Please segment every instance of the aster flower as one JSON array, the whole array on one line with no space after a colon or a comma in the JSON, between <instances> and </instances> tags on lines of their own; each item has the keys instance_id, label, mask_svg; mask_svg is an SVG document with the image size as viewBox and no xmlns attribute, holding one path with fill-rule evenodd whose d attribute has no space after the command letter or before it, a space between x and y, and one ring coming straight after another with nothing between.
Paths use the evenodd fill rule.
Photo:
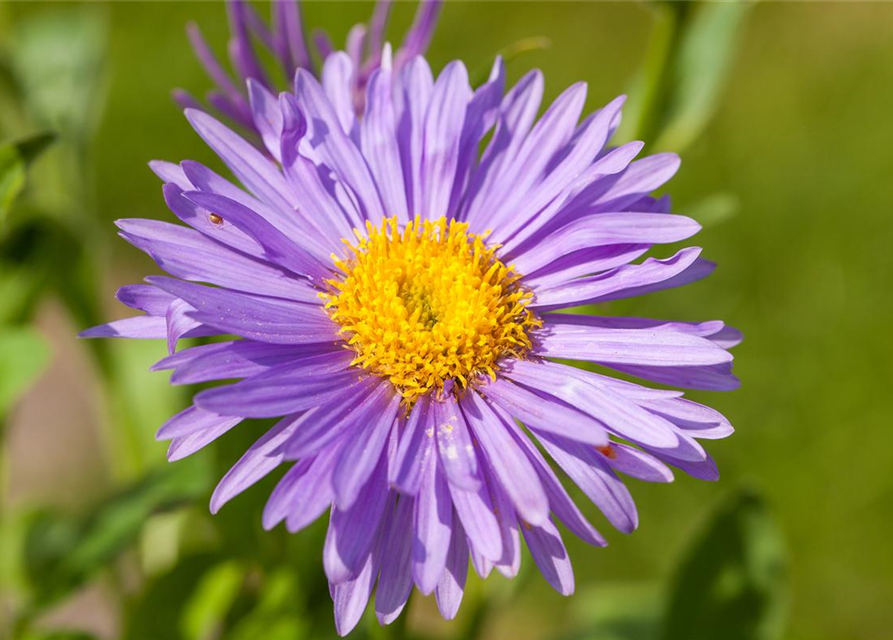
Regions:
<instances>
[{"instance_id":1,"label":"aster flower","mask_svg":"<svg viewBox=\"0 0 893 640\"><path fill-rule=\"evenodd\" d=\"M250 113L267 151L263 153L204 111L186 110L187 119L243 186L196 162L152 162L169 208L186 226L136 218L117 222L123 237L150 255L168 274L120 289L117 299L145 314L87 330L85 336L162 339L171 352L153 368L172 371L173 385L241 379L197 393L194 404L162 425L157 437L170 441L170 461L193 454L248 418L282 418L236 461L212 494L212 512L282 465L288 467L266 504L262 525L298 531L330 510L323 560L334 602L337 631L344 635L355 626L375 589L375 612L383 625L398 617L413 588L432 594L446 619L457 615L469 565L483 578L494 569L511 578L518 572L523 542L548 583L564 595L575 589L571 564L556 523L597 547L607 543L565 491L557 465L621 532L637 528L637 509L621 476L669 483L674 467L700 479L717 480L717 468L698 440L723 438L733 432L724 416L673 391L618 379L609 372L684 389L734 389L730 352L741 336L718 320L698 323L562 313L567 308L641 295L697 281L713 269L692 247L665 259L641 258L653 245L683 241L700 230L695 220L669 213L669 199L650 196L676 172L680 160L671 153L635 159L643 144L607 145L620 119L622 96L580 121L587 89L582 83L571 86L537 119L544 77L534 70L506 92L503 64L498 59L487 82L473 90L462 62L450 62L435 80L424 58L415 56L397 73L387 46L380 67L370 74L362 117L355 117L346 73L339 84L319 83L307 69L297 69L293 90L276 96L256 85ZM176 350L181 337L214 336L212 343ZM601 364L601 374L554 361L570 359ZM354 69L350 55L334 52L327 63Z\"/></svg>"},{"instance_id":2,"label":"aster flower","mask_svg":"<svg viewBox=\"0 0 893 640\"><path fill-rule=\"evenodd\" d=\"M204 38L198 25L191 22L186 28L194 53L216 86L206 96L207 102L221 114L250 131L258 132L251 105L259 86L269 91L277 91L276 78L292 78L297 69L305 69L321 78L324 85L335 90L348 91L357 114L362 114L364 106L365 87L371 74L380 66L382 47L394 0L378 0L369 23L355 25L349 32L345 49L351 64L346 66L339 55L329 65L328 60L335 48L327 33L320 29L313 30L313 38L317 55L323 61L321 73L317 75L313 52L306 34L299 0L277 0L271 3L271 23L267 25L251 5L241 0L226 0L231 36L226 48L238 81L221 64ZM410 58L425 53L430 42L443 0L421 0L414 21L394 55L393 68L397 73ZM204 106L185 90L175 89L173 97L182 107L204 110ZM272 71L265 68L262 59L272 58L275 67Z\"/></svg>"}]
</instances>

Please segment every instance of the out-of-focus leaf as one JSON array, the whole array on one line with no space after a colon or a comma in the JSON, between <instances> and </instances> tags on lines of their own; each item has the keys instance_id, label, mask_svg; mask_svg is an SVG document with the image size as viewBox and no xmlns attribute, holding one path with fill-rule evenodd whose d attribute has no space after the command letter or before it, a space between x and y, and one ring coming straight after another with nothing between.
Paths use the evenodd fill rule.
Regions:
<instances>
[{"instance_id":1,"label":"out-of-focus leaf","mask_svg":"<svg viewBox=\"0 0 893 640\"><path fill-rule=\"evenodd\" d=\"M18 141L5 143L0 146L0 225L4 224L12 204L24 187L26 170L28 166L54 139L54 134L48 133L40 133Z\"/></svg>"},{"instance_id":2,"label":"out-of-focus leaf","mask_svg":"<svg viewBox=\"0 0 893 640\"><path fill-rule=\"evenodd\" d=\"M662 592L660 585L651 583L602 584L585 590L575 596L572 606L575 625L580 626L579 630L562 636L562 640L651 640L657 636L662 610Z\"/></svg>"},{"instance_id":3,"label":"out-of-focus leaf","mask_svg":"<svg viewBox=\"0 0 893 640\"><path fill-rule=\"evenodd\" d=\"M145 640L150 637L168 640L188 640L182 633L181 620L183 610L190 597L204 576L224 559L217 555L209 553L204 553L183 558L171 571L152 581L136 600L128 605L121 635L122 640Z\"/></svg>"},{"instance_id":4,"label":"out-of-focus leaf","mask_svg":"<svg viewBox=\"0 0 893 640\"><path fill-rule=\"evenodd\" d=\"M704 198L692 205L684 208L684 214L698 221L704 228L716 226L727 221L736 216L740 209L740 200L732 193L715 193Z\"/></svg>"},{"instance_id":5,"label":"out-of-focus leaf","mask_svg":"<svg viewBox=\"0 0 893 640\"><path fill-rule=\"evenodd\" d=\"M245 578L245 567L233 560L221 564L208 571L200 580L184 608L181 620L181 629L185 637L198 639L220 637L226 615L238 596Z\"/></svg>"},{"instance_id":6,"label":"out-of-focus leaf","mask_svg":"<svg viewBox=\"0 0 893 640\"><path fill-rule=\"evenodd\" d=\"M308 636L309 625L303 604L304 600L295 574L291 571L282 569L266 577L261 588L256 605L227 634L228 640L251 640L262 637L268 640L298 640Z\"/></svg>"},{"instance_id":7,"label":"out-of-focus leaf","mask_svg":"<svg viewBox=\"0 0 893 640\"><path fill-rule=\"evenodd\" d=\"M24 393L43 371L50 357L50 348L42 336L35 330L29 327L20 327L0 326L0 417L6 415L15 401Z\"/></svg>"},{"instance_id":8,"label":"out-of-focus leaf","mask_svg":"<svg viewBox=\"0 0 893 640\"><path fill-rule=\"evenodd\" d=\"M653 35L642 67L634 79L619 135L621 139L640 139L651 145L651 149L681 152L696 139L712 115L739 42L745 18L753 1L706 2L686 0L652 5L656 19Z\"/></svg>"},{"instance_id":9,"label":"out-of-focus leaf","mask_svg":"<svg viewBox=\"0 0 893 640\"><path fill-rule=\"evenodd\" d=\"M40 606L50 603L77 587L110 562L129 544L135 540L149 516L157 512L171 509L204 495L209 488L207 468L198 464L183 464L172 466L148 476L128 489L104 502L82 518L67 517L45 512L37 516L31 524L25 542L25 571L32 589L34 604Z\"/></svg>"},{"instance_id":10,"label":"out-of-focus leaf","mask_svg":"<svg viewBox=\"0 0 893 640\"><path fill-rule=\"evenodd\" d=\"M103 96L102 81L106 58L106 47L108 26L101 12L92 8L72 7L51 12L35 13L20 22L15 31L10 49L12 69L22 90L26 108L31 116L76 139L85 140L99 120Z\"/></svg>"},{"instance_id":11,"label":"out-of-focus leaf","mask_svg":"<svg viewBox=\"0 0 893 640\"><path fill-rule=\"evenodd\" d=\"M20 640L96 640L96 636L87 632L68 629L62 630L31 630L21 636Z\"/></svg>"},{"instance_id":12,"label":"out-of-focus leaf","mask_svg":"<svg viewBox=\"0 0 893 640\"><path fill-rule=\"evenodd\" d=\"M763 500L751 492L744 492L731 498L721 506L686 555L678 569L672 585L662 636L667 640L714 640L721 637L736 640L774 640L782 637L787 607L787 593L786 556L779 532Z\"/></svg>"},{"instance_id":13,"label":"out-of-focus leaf","mask_svg":"<svg viewBox=\"0 0 893 640\"><path fill-rule=\"evenodd\" d=\"M657 149L683 149L696 138L707 124L714 110L739 41L744 19L754 2L748 1L732 2L701 2L685 24L683 37L672 67L671 89L660 128L660 135L654 144Z\"/></svg>"}]
</instances>

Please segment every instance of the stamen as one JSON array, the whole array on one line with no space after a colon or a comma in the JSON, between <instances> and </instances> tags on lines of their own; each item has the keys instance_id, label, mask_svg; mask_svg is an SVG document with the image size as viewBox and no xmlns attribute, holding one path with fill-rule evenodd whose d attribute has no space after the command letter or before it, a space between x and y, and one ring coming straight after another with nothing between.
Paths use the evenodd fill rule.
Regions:
<instances>
[{"instance_id":1,"label":"stamen","mask_svg":"<svg viewBox=\"0 0 893 640\"><path fill-rule=\"evenodd\" d=\"M358 244L347 243L350 256L344 260L332 258L343 276L329 281L330 291L321 295L331 318L341 325L341 335L357 353L353 363L389 379L409 404L427 393L442 394L464 389L481 374L493 378L501 358L525 356L531 347L529 331L543 324L526 306L533 295L520 285L520 275L496 258L496 247L486 247L481 236L469 233L467 224L442 218L435 221L415 219L400 230L396 216L383 221L377 228L367 222L367 239L357 231Z\"/></svg>"}]
</instances>

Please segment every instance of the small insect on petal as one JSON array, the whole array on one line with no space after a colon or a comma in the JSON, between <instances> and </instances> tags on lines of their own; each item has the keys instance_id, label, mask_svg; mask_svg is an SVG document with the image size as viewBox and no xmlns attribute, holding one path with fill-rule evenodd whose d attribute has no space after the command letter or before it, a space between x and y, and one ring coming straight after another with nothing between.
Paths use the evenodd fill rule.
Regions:
<instances>
[{"instance_id":1,"label":"small insect on petal","mask_svg":"<svg viewBox=\"0 0 893 640\"><path fill-rule=\"evenodd\" d=\"M218 226L223 224L224 220L222 217L215 213L210 213L208 217L209 221L213 224Z\"/></svg>"}]
</instances>

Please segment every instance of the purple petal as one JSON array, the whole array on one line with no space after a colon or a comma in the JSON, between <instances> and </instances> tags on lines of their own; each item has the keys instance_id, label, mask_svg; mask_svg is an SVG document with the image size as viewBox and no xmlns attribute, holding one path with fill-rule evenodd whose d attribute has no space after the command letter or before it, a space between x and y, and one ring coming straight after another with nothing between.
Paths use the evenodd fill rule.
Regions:
<instances>
[{"instance_id":1,"label":"purple petal","mask_svg":"<svg viewBox=\"0 0 893 640\"><path fill-rule=\"evenodd\" d=\"M389 471L389 483L404 493L414 495L418 493L423 469L427 468L427 458L433 452L434 438L434 432L433 427L429 427L429 401L427 397L421 397L415 404L401 435L394 464Z\"/></svg>"},{"instance_id":2,"label":"purple petal","mask_svg":"<svg viewBox=\"0 0 893 640\"><path fill-rule=\"evenodd\" d=\"M617 435L656 447L671 448L677 446L678 438L671 424L665 420L643 409L633 402L608 389L596 386L588 376L578 376L574 367L546 362L513 361L505 371L506 376L529 387L559 398L599 421Z\"/></svg>"},{"instance_id":3,"label":"purple petal","mask_svg":"<svg viewBox=\"0 0 893 640\"><path fill-rule=\"evenodd\" d=\"M137 316L107 323L90 328L80 332L78 336L82 338L123 338L146 339L165 339L167 335L167 325L164 317L148 316Z\"/></svg>"},{"instance_id":4,"label":"purple petal","mask_svg":"<svg viewBox=\"0 0 893 640\"><path fill-rule=\"evenodd\" d=\"M165 318L167 333L167 343L169 355L175 352L180 338L186 336L190 331L200 327L201 323L187 316L187 312L191 312L195 310L188 304L181 300L175 300L170 305L166 313Z\"/></svg>"},{"instance_id":5,"label":"purple petal","mask_svg":"<svg viewBox=\"0 0 893 640\"><path fill-rule=\"evenodd\" d=\"M505 379L498 379L487 384L480 392L501 406L516 419L521 421L529 428L557 434L588 444L596 446L607 444L608 436L603 426L597 421L557 398L544 397L529 389L516 385Z\"/></svg>"},{"instance_id":6,"label":"purple petal","mask_svg":"<svg viewBox=\"0 0 893 640\"><path fill-rule=\"evenodd\" d=\"M691 247L680 251L672 257L664 260L649 258L640 264L622 266L600 275L574 280L564 285L539 291L530 306L546 310L638 296L647 293L684 285L706 277L712 269L712 263L698 260L701 248Z\"/></svg>"},{"instance_id":7,"label":"purple petal","mask_svg":"<svg viewBox=\"0 0 893 640\"><path fill-rule=\"evenodd\" d=\"M480 486L477 461L472 442L465 420L454 397L450 395L441 401L436 401L431 404L432 413L428 423L434 425L437 444L443 469L450 484L462 489L472 491Z\"/></svg>"},{"instance_id":8,"label":"purple petal","mask_svg":"<svg viewBox=\"0 0 893 640\"><path fill-rule=\"evenodd\" d=\"M189 190L194 188L179 165L169 162L157 160L153 160L148 163L151 170L165 183L172 183L184 190Z\"/></svg>"},{"instance_id":9,"label":"purple petal","mask_svg":"<svg viewBox=\"0 0 893 640\"><path fill-rule=\"evenodd\" d=\"M282 113L279 107L278 99L265 87L254 79L250 79L247 84L251 110L255 126L260 135L265 147L276 160L280 160L280 139L283 127Z\"/></svg>"},{"instance_id":10,"label":"purple petal","mask_svg":"<svg viewBox=\"0 0 893 640\"><path fill-rule=\"evenodd\" d=\"M281 228L289 229L289 222L285 213L292 211L292 198L284 178L275 164L263 156L256 148L211 116L199 111L187 110L186 115L190 123L196 131L246 187L280 214L272 221Z\"/></svg>"},{"instance_id":11,"label":"purple petal","mask_svg":"<svg viewBox=\"0 0 893 640\"><path fill-rule=\"evenodd\" d=\"M323 65L321 80L323 88L335 112L342 131L349 136L354 127L356 120L354 109L352 91L352 80L355 70L350 58L345 52L336 52L326 58Z\"/></svg>"},{"instance_id":12,"label":"purple petal","mask_svg":"<svg viewBox=\"0 0 893 640\"><path fill-rule=\"evenodd\" d=\"M372 592L379 569L381 556L381 540L385 526L376 526L377 531L372 549L368 553L355 578L331 585L332 596L334 603L334 611L336 631L342 637L348 635L360 620L365 610Z\"/></svg>"},{"instance_id":13,"label":"purple petal","mask_svg":"<svg viewBox=\"0 0 893 640\"><path fill-rule=\"evenodd\" d=\"M399 496L394 513L389 517L389 529L382 555L382 566L375 598L375 609L379 622L384 625L390 624L400 615L408 599L412 589L411 556L413 527L414 499L408 496Z\"/></svg>"},{"instance_id":14,"label":"purple petal","mask_svg":"<svg viewBox=\"0 0 893 640\"><path fill-rule=\"evenodd\" d=\"M395 90L398 111L397 122L397 135L402 160L403 180L405 185L410 215L423 214L421 210L421 161L423 150L423 133L424 117L428 107L433 88L433 79L430 68L424 58L413 57L397 78Z\"/></svg>"},{"instance_id":15,"label":"purple petal","mask_svg":"<svg viewBox=\"0 0 893 640\"><path fill-rule=\"evenodd\" d=\"M297 344L321 342L331 343L337 339L336 327L319 306L247 295L224 289L212 288L166 277L150 276L147 281L191 304L197 311L190 313L193 318L222 331L265 342L273 342L285 344Z\"/></svg>"},{"instance_id":16,"label":"purple petal","mask_svg":"<svg viewBox=\"0 0 893 640\"><path fill-rule=\"evenodd\" d=\"M331 477L335 459L339 450L339 446L331 446L316 456L308 457L293 465L280 480L270 496L265 506L262 518L263 527L269 530L285 519L288 532L295 533L319 518L330 506L333 499L333 492L331 486Z\"/></svg>"},{"instance_id":17,"label":"purple petal","mask_svg":"<svg viewBox=\"0 0 893 640\"><path fill-rule=\"evenodd\" d=\"M484 452L497 479L505 489L520 515L531 524L540 524L546 520L549 511L548 500L535 470L526 456L518 447L509 432L509 427L476 392L467 394L463 397L462 408L470 428Z\"/></svg>"},{"instance_id":18,"label":"purple petal","mask_svg":"<svg viewBox=\"0 0 893 640\"><path fill-rule=\"evenodd\" d=\"M325 353L341 353L350 360L350 355L336 344L290 345L280 345L243 340L237 340L189 348L162 360L152 367L153 371L158 370L175 369L171 379L171 384L194 384L215 380L245 378L253 376L268 370L273 366L300 359Z\"/></svg>"},{"instance_id":19,"label":"purple petal","mask_svg":"<svg viewBox=\"0 0 893 640\"><path fill-rule=\"evenodd\" d=\"M353 580L363 569L363 565L372 547L386 506L389 493L386 481L386 464L378 464L369 481L362 489L359 497L350 509L342 510L333 505L323 556L325 573L331 583L338 584Z\"/></svg>"},{"instance_id":20,"label":"purple petal","mask_svg":"<svg viewBox=\"0 0 893 640\"><path fill-rule=\"evenodd\" d=\"M446 66L434 84L424 126L424 140L422 153L421 192L420 201L416 203L415 211L433 219L447 213L458 162L459 143L468 104L472 96L465 67L460 61L454 61Z\"/></svg>"},{"instance_id":21,"label":"purple petal","mask_svg":"<svg viewBox=\"0 0 893 640\"><path fill-rule=\"evenodd\" d=\"M638 520L635 504L627 488L595 449L555 436L544 436L538 437L548 453L568 475L605 515L611 524L624 533L630 533L636 529Z\"/></svg>"},{"instance_id":22,"label":"purple petal","mask_svg":"<svg viewBox=\"0 0 893 640\"><path fill-rule=\"evenodd\" d=\"M368 409L367 423L357 429L353 429L343 448L333 474L333 484L338 508L347 509L352 505L378 462L399 410L401 398L397 393L389 390L377 403Z\"/></svg>"},{"instance_id":23,"label":"purple petal","mask_svg":"<svg viewBox=\"0 0 893 640\"><path fill-rule=\"evenodd\" d=\"M220 422L209 428L194 432L184 436L174 438L171 442L168 449L167 456L168 461L172 462L180 460L197 452L227 432L242 420L240 419L235 420L229 419L223 418Z\"/></svg>"},{"instance_id":24,"label":"purple petal","mask_svg":"<svg viewBox=\"0 0 893 640\"><path fill-rule=\"evenodd\" d=\"M664 483L673 481L674 477L672 472L668 467L652 456L631 446L620 443L613 443L610 446L599 450L607 462L614 470L644 481Z\"/></svg>"},{"instance_id":25,"label":"purple petal","mask_svg":"<svg viewBox=\"0 0 893 640\"><path fill-rule=\"evenodd\" d=\"M314 454L345 434L355 431L368 422L375 414L375 407L381 406L391 391L390 387L378 378L370 378L357 381L354 391L343 393L343 399L339 402L332 402L306 412L301 420L301 427L286 447L286 453L289 458L295 459Z\"/></svg>"},{"instance_id":26,"label":"purple petal","mask_svg":"<svg viewBox=\"0 0 893 640\"><path fill-rule=\"evenodd\" d=\"M683 216L652 213L622 212L592 214L577 219L543 237L527 243L513 252L513 264L520 273L531 273L547 265L556 257L575 251L598 246L636 244L662 244L682 241L696 234L701 228L697 221Z\"/></svg>"},{"instance_id":27,"label":"purple petal","mask_svg":"<svg viewBox=\"0 0 893 640\"><path fill-rule=\"evenodd\" d=\"M190 406L165 422L156 433L156 440L169 440L175 438L180 438L194 433L211 429L222 428L228 429L239 423L242 419L227 416L223 416L203 410L195 406Z\"/></svg>"},{"instance_id":28,"label":"purple petal","mask_svg":"<svg viewBox=\"0 0 893 640\"><path fill-rule=\"evenodd\" d=\"M543 576L550 585L561 594L567 596L574 592L574 578L571 562L558 530L551 521L547 520L539 527L523 526L522 531L533 558Z\"/></svg>"},{"instance_id":29,"label":"purple petal","mask_svg":"<svg viewBox=\"0 0 893 640\"><path fill-rule=\"evenodd\" d=\"M278 467L285 457L278 451L294 432L297 420L294 415L280 421L253 444L239 460L224 476L215 489L210 502L210 512L215 515L224 504L250 487Z\"/></svg>"},{"instance_id":30,"label":"purple petal","mask_svg":"<svg viewBox=\"0 0 893 640\"><path fill-rule=\"evenodd\" d=\"M657 367L670 366L706 366L725 363L732 360L731 354L707 339L685 333L655 329L616 329L562 322L560 314L546 318L543 332L538 335L537 352L548 357L593 361L610 366L616 364Z\"/></svg>"},{"instance_id":31,"label":"purple petal","mask_svg":"<svg viewBox=\"0 0 893 640\"><path fill-rule=\"evenodd\" d=\"M381 193L383 204L390 215L396 215L401 222L408 222L409 218L403 174L401 168L395 107L393 103L392 71L382 68L373 73L367 86L365 112L360 125L360 142L363 155L369 160L370 168Z\"/></svg>"},{"instance_id":32,"label":"purple petal","mask_svg":"<svg viewBox=\"0 0 893 640\"><path fill-rule=\"evenodd\" d=\"M309 116L307 142L319 157L356 196L366 218L376 224L384 218L381 200L365 160L353 141L344 133L333 108L318 82L306 71L299 69L295 76L295 94L297 101Z\"/></svg>"},{"instance_id":33,"label":"purple petal","mask_svg":"<svg viewBox=\"0 0 893 640\"><path fill-rule=\"evenodd\" d=\"M227 415L240 415L244 417L277 417L317 407L339 399L351 397L352 388L359 384L357 373L351 370L343 370L344 362L335 363L334 367L341 366L341 370L320 371L314 362L315 358L308 358L302 361L275 366L268 371L234 384L217 387L203 391L195 396L195 401L201 408Z\"/></svg>"},{"instance_id":34,"label":"purple petal","mask_svg":"<svg viewBox=\"0 0 893 640\"><path fill-rule=\"evenodd\" d=\"M155 220L123 219L115 222L122 231L120 235L138 248L148 253L162 269L174 276L187 280L211 283L238 291L301 300L308 298L308 283L280 268L230 249L192 229Z\"/></svg>"},{"instance_id":35,"label":"purple petal","mask_svg":"<svg viewBox=\"0 0 893 640\"><path fill-rule=\"evenodd\" d=\"M431 593L436 587L445 568L449 548L452 529L452 508L448 484L439 463L438 456L429 456L422 478L419 492L415 501L415 535L412 548L412 570L413 578L419 590L426 595Z\"/></svg>"},{"instance_id":36,"label":"purple petal","mask_svg":"<svg viewBox=\"0 0 893 640\"><path fill-rule=\"evenodd\" d=\"M200 206L218 215L225 221L230 222L258 243L262 248L262 256L269 261L282 266L296 273L321 281L330 276L330 271L311 254L306 251L272 224L247 207L225 197L216 194L193 191L182 195Z\"/></svg>"},{"instance_id":37,"label":"purple petal","mask_svg":"<svg viewBox=\"0 0 893 640\"><path fill-rule=\"evenodd\" d=\"M135 284L133 285L126 285L118 289L115 295L116 299L128 307L140 310L149 315L158 316L165 316L170 305L176 298L170 294L151 285L143 284Z\"/></svg>"},{"instance_id":38,"label":"purple petal","mask_svg":"<svg viewBox=\"0 0 893 640\"><path fill-rule=\"evenodd\" d=\"M454 519L453 533L447 558L445 570L435 590L436 602L443 618L451 621L457 614L462 600L467 574L469 552L462 526L458 521Z\"/></svg>"}]
</instances>

